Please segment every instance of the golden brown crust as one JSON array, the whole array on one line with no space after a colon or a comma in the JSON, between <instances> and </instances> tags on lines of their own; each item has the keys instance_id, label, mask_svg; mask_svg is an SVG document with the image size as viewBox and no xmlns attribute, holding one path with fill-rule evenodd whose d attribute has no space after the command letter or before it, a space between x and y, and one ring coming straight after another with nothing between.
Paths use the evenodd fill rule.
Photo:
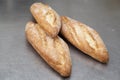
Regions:
<instances>
[{"instance_id":1,"label":"golden brown crust","mask_svg":"<svg viewBox=\"0 0 120 80\"><path fill-rule=\"evenodd\" d=\"M63 76L67 77L68 76L70 75L71 71L71 67L72 65L70 55L69 49L67 44L58 36L57 36L54 38L52 38L46 34L44 30L39 25L32 22L28 22L26 26L26 29L25 30L27 39L34 48L45 61L55 70Z\"/></svg>"},{"instance_id":2,"label":"golden brown crust","mask_svg":"<svg viewBox=\"0 0 120 80\"><path fill-rule=\"evenodd\" d=\"M61 16L62 22L62 27L61 31L62 35L76 47L85 53L97 60L103 63L107 63L109 58L108 52L102 40L97 32L93 29L82 23L72 19L68 17L63 16L62 18Z\"/></svg>"},{"instance_id":3,"label":"golden brown crust","mask_svg":"<svg viewBox=\"0 0 120 80\"><path fill-rule=\"evenodd\" d=\"M52 37L58 36L56 35L59 33L61 26L61 19L59 15L54 11L56 10L53 10L50 6L40 3L34 3L31 7L30 9L32 14L40 26L44 29L46 33Z\"/></svg>"}]
</instances>

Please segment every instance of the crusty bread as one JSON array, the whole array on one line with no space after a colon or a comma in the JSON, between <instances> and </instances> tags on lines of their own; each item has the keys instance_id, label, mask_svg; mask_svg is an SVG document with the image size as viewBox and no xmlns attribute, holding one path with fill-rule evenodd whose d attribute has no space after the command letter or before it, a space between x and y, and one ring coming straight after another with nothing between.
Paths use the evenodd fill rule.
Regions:
<instances>
[{"instance_id":1,"label":"crusty bread","mask_svg":"<svg viewBox=\"0 0 120 80\"><path fill-rule=\"evenodd\" d=\"M26 25L26 26L25 30L27 39L29 42L38 53L51 67L63 76L66 77L70 75L71 71L71 67L72 65L70 55L69 49L67 44L58 36L57 36L53 38L52 37L47 35L43 29L37 24L32 22L28 22Z\"/></svg>"},{"instance_id":2,"label":"crusty bread","mask_svg":"<svg viewBox=\"0 0 120 80\"><path fill-rule=\"evenodd\" d=\"M61 32L64 37L76 47L80 50L92 57L97 60L103 63L107 63L109 58L108 52L102 40L99 35L95 30L84 24L68 17L63 16L61 17L62 23L62 27Z\"/></svg>"},{"instance_id":3,"label":"crusty bread","mask_svg":"<svg viewBox=\"0 0 120 80\"><path fill-rule=\"evenodd\" d=\"M40 3L34 3L31 7L30 9L32 14L40 26L44 29L46 33L52 37L56 37L60 30L61 26L61 20L60 16L56 13L57 12L50 7L50 6Z\"/></svg>"}]
</instances>

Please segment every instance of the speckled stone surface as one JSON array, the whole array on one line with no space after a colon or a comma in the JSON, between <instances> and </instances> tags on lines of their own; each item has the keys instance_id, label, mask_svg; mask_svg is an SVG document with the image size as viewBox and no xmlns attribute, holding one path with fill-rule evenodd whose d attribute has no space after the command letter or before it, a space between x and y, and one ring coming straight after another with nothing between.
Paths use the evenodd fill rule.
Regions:
<instances>
[{"instance_id":1,"label":"speckled stone surface","mask_svg":"<svg viewBox=\"0 0 120 80\"><path fill-rule=\"evenodd\" d=\"M120 0L0 0L0 80L120 80L120 28ZM30 5L35 2L40 2L40 1L50 5L53 9L54 9L61 15L65 15L82 22L90 26L96 30L100 34L108 49L109 53L110 60L109 60L108 64L103 64L99 62L98 62L87 55L84 54L76 48L72 46L69 42L67 42L69 46L72 60L72 72L70 77L66 78L61 77L58 73L53 70L37 53L27 41L25 35L24 31L26 23L31 20L33 19L29 10Z\"/></svg>"}]
</instances>

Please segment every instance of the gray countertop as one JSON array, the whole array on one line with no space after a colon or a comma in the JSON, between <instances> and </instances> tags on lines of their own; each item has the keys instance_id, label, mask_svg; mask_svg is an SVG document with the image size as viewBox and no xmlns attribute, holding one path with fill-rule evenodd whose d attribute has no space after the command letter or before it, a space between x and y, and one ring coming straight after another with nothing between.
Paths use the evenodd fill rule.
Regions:
<instances>
[{"instance_id":1,"label":"gray countertop","mask_svg":"<svg viewBox=\"0 0 120 80\"><path fill-rule=\"evenodd\" d=\"M29 10L30 5L35 2L39 2L40 0L0 0L0 80L120 80L120 0L41 0L43 2L50 5L53 8L61 15L65 15L82 22L92 27L93 28L100 34L108 49L110 59L108 64L103 64L97 61L86 55L73 46L68 42L67 42L69 46L72 60L72 72L70 77L66 78L61 77L58 73L53 70L36 52L27 41L25 36L24 29L27 22L28 21L32 20L32 18L31 14Z\"/></svg>"}]
</instances>

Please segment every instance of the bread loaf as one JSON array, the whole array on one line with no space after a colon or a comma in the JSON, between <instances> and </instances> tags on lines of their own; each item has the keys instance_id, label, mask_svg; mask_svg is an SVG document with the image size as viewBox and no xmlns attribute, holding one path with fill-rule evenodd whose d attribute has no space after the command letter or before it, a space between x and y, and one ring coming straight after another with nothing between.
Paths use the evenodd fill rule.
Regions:
<instances>
[{"instance_id":1,"label":"bread loaf","mask_svg":"<svg viewBox=\"0 0 120 80\"><path fill-rule=\"evenodd\" d=\"M66 77L70 75L71 71L71 67L72 65L70 55L69 49L67 44L58 36L57 36L53 38L45 33L45 31L37 24L32 22L28 22L26 25L25 31L27 39L29 42L38 53L51 67L63 76Z\"/></svg>"},{"instance_id":2,"label":"bread loaf","mask_svg":"<svg viewBox=\"0 0 120 80\"><path fill-rule=\"evenodd\" d=\"M32 14L36 20L38 24L43 28L41 29L45 29L44 30L48 35L52 37L56 37L60 30L61 26L61 20L60 16L56 13L57 12L50 7L50 6L40 3L34 3L31 7L30 9Z\"/></svg>"},{"instance_id":3,"label":"bread loaf","mask_svg":"<svg viewBox=\"0 0 120 80\"><path fill-rule=\"evenodd\" d=\"M80 50L87 54L93 58L103 63L107 63L109 59L108 51L107 50L102 40L99 35L95 30L84 24L68 17L63 16L61 17L62 19L62 27L61 32L64 37L76 47Z\"/></svg>"}]
</instances>

